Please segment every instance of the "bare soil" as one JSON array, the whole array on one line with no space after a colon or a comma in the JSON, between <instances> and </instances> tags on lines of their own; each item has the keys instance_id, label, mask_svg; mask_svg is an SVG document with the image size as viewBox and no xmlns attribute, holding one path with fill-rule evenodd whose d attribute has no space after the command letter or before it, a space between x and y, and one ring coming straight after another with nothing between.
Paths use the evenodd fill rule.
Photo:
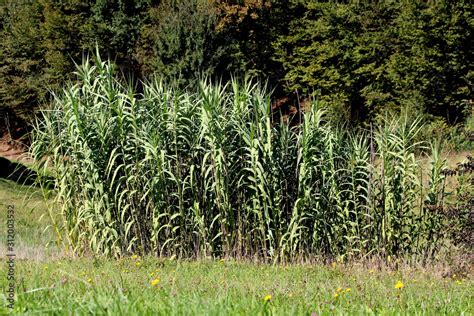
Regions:
<instances>
[{"instance_id":1,"label":"bare soil","mask_svg":"<svg viewBox=\"0 0 474 316\"><path fill-rule=\"evenodd\" d=\"M19 162L27 165L33 163L32 157L28 154L27 148L24 144L19 141L13 139L7 134L0 138L0 157L3 157L15 162Z\"/></svg>"}]
</instances>

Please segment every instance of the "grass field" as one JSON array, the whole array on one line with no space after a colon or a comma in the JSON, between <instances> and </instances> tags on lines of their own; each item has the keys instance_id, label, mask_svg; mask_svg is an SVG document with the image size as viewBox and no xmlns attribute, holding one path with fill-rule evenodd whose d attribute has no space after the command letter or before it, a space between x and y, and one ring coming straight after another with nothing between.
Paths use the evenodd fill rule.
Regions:
<instances>
[{"instance_id":1,"label":"grass field","mask_svg":"<svg viewBox=\"0 0 474 316\"><path fill-rule=\"evenodd\" d=\"M472 314L474 310L472 298L473 281L454 278L443 278L432 270L425 271L408 269L394 271L338 266L273 266L222 261L206 262L186 262L166 261L149 258L129 258L121 260L65 259L49 262L19 261L17 265L18 287L18 300L15 311L35 313L128 315L133 314L189 315L194 314L214 315L257 314L315 315L344 313L351 314L464 314ZM398 280L403 283L403 288L395 289Z\"/></svg>"},{"instance_id":2,"label":"grass field","mask_svg":"<svg viewBox=\"0 0 474 316\"><path fill-rule=\"evenodd\" d=\"M1 180L0 185L0 200L1 214L6 214L7 205L14 204L16 213L16 301L14 310L7 309L6 292L8 287L6 265L2 264L0 269L0 313L69 315L73 314L124 315L138 314L187 315L193 314L210 315L284 314L291 315L368 314L432 314L470 315L474 313L473 292L474 284L470 275L449 273L449 269L441 265L424 268L416 268L405 266L395 269L386 265L366 264L343 265L338 263L279 266L237 262L232 260L184 261L151 258L129 257L118 260L92 257L76 258L66 255L55 247L43 247L54 238L50 231L43 232L48 223L47 217L41 216L46 207L38 192ZM2 257L4 253L5 239L2 234ZM6 229L3 218L1 222L2 232Z\"/></svg>"},{"instance_id":3,"label":"grass field","mask_svg":"<svg viewBox=\"0 0 474 316\"><path fill-rule=\"evenodd\" d=\"M15 249L17 258L21 259L25 258L34 259L44 259L50 257L52 254L57 253L57 249L52 242L54 240L51 229L47 229L50 223L46 205L41 194L38 190L28 187L19 185L13 182L0 178L0 206L2 217L0 221L0 254L5 254L6 250L6 214L8 205L13 205L15 212L15 224L16 228Z\"/></svg>"}]
</instances>

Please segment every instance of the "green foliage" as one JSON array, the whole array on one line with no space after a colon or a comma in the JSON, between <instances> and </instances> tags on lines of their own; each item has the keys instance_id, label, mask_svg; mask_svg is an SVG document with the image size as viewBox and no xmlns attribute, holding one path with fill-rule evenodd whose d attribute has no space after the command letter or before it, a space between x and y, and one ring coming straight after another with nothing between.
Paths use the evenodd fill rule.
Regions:
<instances>
[{"instance_id":1,"label":"green foliage","mask_svg":"<svg viewBox=\"0 0 474 316\"><path fill-rule=\"evenodd\" d=\"M91 250L96 253L119 256L129 252L150 253L160 256L195 257L214 256L253 257L265 260L293 260L301 258L326 257L406 256L413 255L418 258L430 258L445 245L439 228L444 226L444 217L435 217L430 211L445 194L444 187L440 192L439 179L443 166L434 154L432 175L423 175L420 162L415 154L423 144L414 141L422 128L419 120L413 121L406 117L388 119L370 135L365 132L351 133L329 123L325 112L315 102L298 129L284 124L272 124L270 98L263 88L248 81L233 81L225 85L202 81L197 85L184 90L157 79L143 85L143 94L137 95L133 89L115 78L115 65L97 58L93 63L86 59L77 71L78 81L56 97L53 108L45 112L36 129L32 152L39 165L53 170L62 219L55 224L64 232L65 242L79 252ZM430 184L429 191L424 185L427 178Z\"/></svg>"},{"instance_id":2,"label":"green foliage","mask_svg":"<svg viewBox=\"0 0 474 316\"><path fill-rule=\"evenodd\" d=\"M44 58L45 64L40 73L42 80L46 81L48 89L58 90L64 82L71 78L71 74L74 68L74 60L78 60L82 57L80 28L77 27L86 24L87 16L82 13L88 6L81 1L61 2L50 0L41 0L39 2L42 8L42 21L39 26L40 34L41 49L44 53ZM67 16L64 12L68 12Z\"/></svg>"},{"instance_id":3,"label":"green foliage","mask_svg":"<svg viewBox=\"0 0 474 316\"><path fill-rule=\"evenodd\" d=\"M41 47L41 34L39 29L41 14L41 8L38 3L34 2L19 3L15 1L9 1L2 5L0 37L3 39L0 42L0 112L12 112L21 117L26 118L30 116L37 105L39 100L45 96L46 90L45 83L42 79L41 74L41 70L45 65L44 60L44 53Z\"/></svg>"},{"instance_id":4,"label":"green foliage","mask_svg":"<svg viewBox=\"0 0 474 316\"><path fill-rule=\"evenodd\" d=\"M218 18L216 9L212 2L203 0L183 1L168 1L161 2L159 6L149 8L147 16L147 23L142 27L139 45L137 46L135 55L142 68L143 73L147 75L157 73L162 76L175 77L180 76L183 80L190 79L195 79L198 74L213 75L225 52L225 47L218 43L219 35L215 30Z\"/></svg>"},{"instance_id":5,"label":"green foliage","mask_svg":"<svg viewBox=\"0 0 474 316\"><path fill-rule=\"evenodd\" d=\"M96 2L41 0L22 2L8 0L0 4L1 16L0 71L0 112L8 112L29 122L40 104L47 103L51 98L49 90L58 91L66 80L73 79L69 76L75 68L74 61L80 61L84 53L98 47L101 52L115 59L120 67L128 72L137 72L138 67L131 57L137 40L145 12L151 1L146 0L140 1L105 0Z\"/></svg>"},{"instance_id":6,"label":"green foliage","mask_svg":"<svg viewBox=\"0 0 474 316\"><path fill-rule=\"evenodd\" d=\"M265 0L224 1L220 0L164 1L143 0L137 1L119 0L81 1L33 0L20 4L12 0L0 1L0 20L2 40L0 44L0 110L28 120L39 104L52 100L48 90L57 90L68 80L76 62L86 53L98 46L101 53L116 61L119 68L135 81L154 74L178 78L181 84L188 84L202 74L210 77L227 79L248 74L268 82L277 98L297 90L301 97L317 94L333 121L365 122L406 107L430 120L443 119L450 125L464 122L466 118L465 104L472 96L473 55L470 47L473 32L472 3L468 1L444 2L383 1L375 3Z\"/></svg>"},{"instance_id":7,"label":"green foliage","mask_svg":"<svg viewBox=\"0 0 474 316\"><path fill-rule=\"evenodd\" d=\"M232 65L228 69L235 73L246 74L266 80L272 85L276 85L282 76L282 68L280 63L273 60L274 52L272 44L278 37L285 32L287 26L286 21L291 20L295 14L292 7L288 1L268 0L257 1L255 0L233 1L216 0L219 16L219 22L216 30L224 35L227 41L226 45L233 49L230 52Z\"/></svg>"},{"instance_id":8,"label":"green foliage","mask_svg":"<svg viewBox=\"0 0 474 316\"><path fill-rule=\"evenodd\" d=\"M147 12L151 5L158 1L148 0L101 0L94 3L89 9L91 15L86 24L81 29L84 38L81 42L83 48L90 49L98 45L100 50L107 53L110 57L115 59L117 64L123 69L132 74L138 75L141 67L133 57L133 53L138 44L140 36L141 29L148 16Z\"/></svg>"},{"instance_id":9,"label":"green foliage","mask_svg":"<svg viewBox=\"0 0 474 316\"><path fill-rule=\"evenodd\" d=\"M470 44L473 34L472 2L394 2L360 3L356 2L344 3L308 1L301 5L306 9L303 15L291 21L289 34L275 42L277 60L283 64L286 73L283 79L290 91L297 89L307 93L317 93L336 113L343 109L347 109L346 119L359 119L372 118L386 110L408 105L431 115L442 116L452 123L463 117L463 100L468 99L472 96L473 59Z\"/></svg>"}]
</instances>

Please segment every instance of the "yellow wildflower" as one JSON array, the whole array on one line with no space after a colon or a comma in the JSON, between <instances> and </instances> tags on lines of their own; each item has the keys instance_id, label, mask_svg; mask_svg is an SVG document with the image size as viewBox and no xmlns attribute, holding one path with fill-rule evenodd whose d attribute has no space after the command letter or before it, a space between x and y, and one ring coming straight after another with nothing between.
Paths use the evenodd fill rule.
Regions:
<instances>
[{"instance_id":1,"label":"yellow wildflower","mask_svg":"<svg viewBox=\"0 0 474 316\"><path fill-rule=\"evenodd\" d=\"M336 290L337 293L341 292L344 290L340 287L339 286Z\"/></svg>"},{"instance_id":2,"label":"yellow wildflower","mask_svg":"<svg viewBox=\"0 0 474 316\"><path fill-rule=\"evenodd\" d=\"M135 254L130 257L133 259L138 259L138 255Z\"/></svg>"},{"instance_id":3,"label":"yellow wildflower","mask_svg":"<svg viewBox=\"0 0 474 316\"><path fill-rule=\"evenodd\" d=\"M374 269L370 269L369 272L371 274L372 274L376 271Z\"/></svg>"},{"instance_id":4,"label":"yellow wildflower","mask_svg":"<svg viewBox=\"0 0 474 316\"><path fill-rule=\"evenodd\" d=\"M90 278L86 281L89 283L93 282L92 281L92 278Z\"/></svg>"},{"instance_id":5,"label":"yellow wildflower","mask_svg":"<svg viewBox=\"0 0 474 316\"><path fill-rule=\"evenodd\" d=\"M335 268L337 264L335 263L337 262L332 262L332 264L331 264L333 268Z\"/></svg>"},{"instance_id":6,"label":"yellow wildflower","mask_svg":"<svg viewBox=\"0 0 474 316\"><path fill-rule=\"evenodd\" d=\"M404 287L404 283L403 282L399 280L400 281L397 281L395 285L395 289L402 289Z\"/></svg>"},{"instance_id":7,"label":"yellow wildflower","mask_svg":"<svg viewBox=\"0 0 474 316\"><path fill-rule=\"evenodd\" d=\"M135 264L138 268L141 264L138 260Z\"/></svg>"},{"instance_id":8,"label":"yellow wildflower","mask_svg":"<svg viewBox=\"0 0 474 316\"><path fill-rule=\"evenodd\" d=\"M150 283L152 286L157 286L160 281L160 278L157 277L157 278L151 280Z\"/></svg>"},{"instance_id":9,"label":"yellow wildflower","mask_svg":"<svg viewBox=\"0 0 474 316\"><path fill-rule=\"evenodd\" d=\"M334 293L334 298L337 298L339 295L339 293Z\"/></svg>"},{"instance_id":10,"label":"yellow wildflower","mask_svg":"<svg viewBox=\"0 0 474 316\"><path fill-rule=\"evenodd\" d=\"M267 302L271 300L272 298L272 296L268 294L269 295L267 295L263 298L264 302Z\"/></svg>"},{"instance_id":11,"label":"yellow wildflower","mask_svg":"<svg viewBox=\"0 0 474 316\"><path fill-rule=\"evenodd\" d=\"M344 292L350 292L351 290L351 288L346 288Z\"/></svg>"}]
</instances>

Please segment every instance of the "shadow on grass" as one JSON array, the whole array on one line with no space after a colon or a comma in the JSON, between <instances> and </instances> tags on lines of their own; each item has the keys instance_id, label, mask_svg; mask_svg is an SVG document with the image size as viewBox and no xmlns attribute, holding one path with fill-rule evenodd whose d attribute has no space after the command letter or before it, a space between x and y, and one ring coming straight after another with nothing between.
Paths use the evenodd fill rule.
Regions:
<instances>
[{"instance_id":1,"label":"shadow on grass","mask_svg":"<svg viewBox=\"0 0 474 316\"><path fill-rule=\"evenodd\" d=\"M13 162L3 157L0 157L0 178L4 178L15 182L19 184L25 185L32 186L36 185L36 181L38 177L37 173L24 165L19 163Z\"/></svg>"}]
</instances>

